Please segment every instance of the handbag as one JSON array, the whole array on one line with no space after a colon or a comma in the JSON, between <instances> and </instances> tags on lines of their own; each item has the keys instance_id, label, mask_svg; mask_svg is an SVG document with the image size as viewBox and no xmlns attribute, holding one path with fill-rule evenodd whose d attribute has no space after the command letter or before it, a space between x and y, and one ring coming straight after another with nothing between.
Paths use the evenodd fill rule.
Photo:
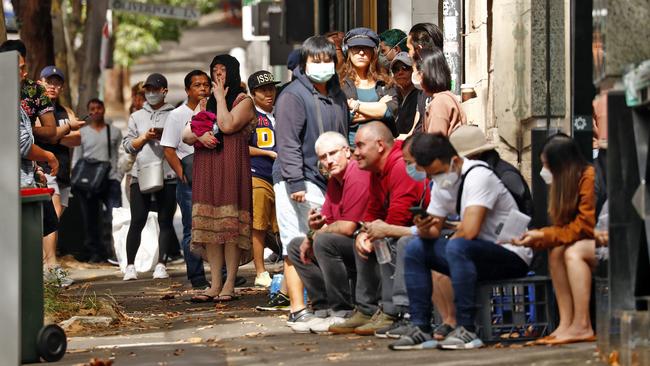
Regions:
<instances>
[{"instance_id":1,"label":"handbag","mask_svg":"<svg viewBox=\"0 0 650 366\"><path fill-rule=\"evenodd\" d=\"M90 158L83 158L79 160L72 171L71 184L72 188L77 191L84 192L88 194L93 194L100 193L105 187L111 167L111 163L110 126L106 125L107 135L109 161L101 161Z\"/></svg>"},{"instance_id":2,"label":"handbag","mask_svg":"<svg viewBox=\"0 0 650 366\"><path fill-rule=\"evenodd\" d=\"M181 159L181 163L183 171L187 184L191 187L192 183L193 165L193 154L190 154Z\"/></svg>"},{"instance_id":3,"label":"handbag","mask_svg":"<svg viewBox=\"0 0 650 366\"><path fill-rule=\"evenodd\" d=\"M163 167L163 161L154 161L144 164L138 164L138 177L137 177L140 190L143 194L156 192L161 190L164 186Z\"/></svg>"}]
</instances>

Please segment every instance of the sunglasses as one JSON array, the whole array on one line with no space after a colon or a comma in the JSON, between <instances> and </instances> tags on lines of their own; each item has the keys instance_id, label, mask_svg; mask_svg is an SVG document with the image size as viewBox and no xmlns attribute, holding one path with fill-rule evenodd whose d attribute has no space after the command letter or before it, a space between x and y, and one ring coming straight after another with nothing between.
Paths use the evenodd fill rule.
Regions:
<instances>
[{"instance_id":1,"label":"sunglasses","mask_svg":"<svg viewBox=\"0 0 650 366\"><path fill-rule=\"evenodd\" d=\"M391 69L392 73L395 74L399 72L400 71L406 71L410 69L411 69L411 67L404 65L399 66L397 65L392 68Z\"/></svg>"}]
</instances>

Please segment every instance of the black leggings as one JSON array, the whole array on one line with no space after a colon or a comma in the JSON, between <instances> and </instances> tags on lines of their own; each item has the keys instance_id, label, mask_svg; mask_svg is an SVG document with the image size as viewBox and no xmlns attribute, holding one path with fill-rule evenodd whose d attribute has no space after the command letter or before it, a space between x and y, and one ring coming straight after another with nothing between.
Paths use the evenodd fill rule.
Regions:
<instances>
[{"instance_id":1,"label":"black leggings","mask_svg":"<svg viewBox=\"0 0 650 366\"><path fill-rule=\"evenodd\" d=\"M152 195L156 200L158 216L158 221L160 229L159 242L159 250L158 263L164 263L165 254L172 245L178 245L178 240L173 225L173 219L176 209L177 204L176 199L176 184L164 184L164 188L158 192L145 194L141 193L138 184L135 183L130 186L130 202L131 222L127 237L127 260L128 264L133 264L141 241L141 233L146 223L152 202Z\"/></svg>"}]
</instances>

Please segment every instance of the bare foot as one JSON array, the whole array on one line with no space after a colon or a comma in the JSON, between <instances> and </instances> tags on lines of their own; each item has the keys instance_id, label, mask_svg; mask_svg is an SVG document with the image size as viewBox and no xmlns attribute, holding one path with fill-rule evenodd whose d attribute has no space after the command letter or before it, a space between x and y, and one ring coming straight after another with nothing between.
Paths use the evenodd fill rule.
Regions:
<instances>
[{"instance_id":1,"label":"bare foot","mask_svg":"<svg viewBox=\"0 0 650 366\"><path fill-rule=\"evenodd\" d=\"M552 338L556 338L565 336L567 333L570 326L571 325L565 325L567 326L561 325L560 325L547 337Z\"/></svg>"}]
</instances>

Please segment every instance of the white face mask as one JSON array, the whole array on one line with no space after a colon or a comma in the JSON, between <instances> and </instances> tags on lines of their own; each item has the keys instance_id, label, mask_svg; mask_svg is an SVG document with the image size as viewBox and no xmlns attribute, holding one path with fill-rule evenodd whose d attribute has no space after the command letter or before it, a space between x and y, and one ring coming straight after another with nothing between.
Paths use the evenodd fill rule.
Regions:
<instances>
[{"instance_id":1,"label":"white face mask","mask_svg":"<svg viewBox=\"0 0 650 366\"><path fill-rule=\"evenodd\" d=\"M418 71L414 71L411 76L411 80L415 88L419 90L423 90L421 84L419 73Z\"/></svg>"},{"instance_id":2,"label":"white face mask","mask_svg":"<svg viewBox=\"0 0 650 366\"><path fill-rule=\"evenodd\" d=\"M323 62L319 63L307 62L305 73L310 80L315 83L321 84L325 83L331 79L335 73L335 66L334 62Z\"/></svg>"},{"instance_id":3,"label":"white face mask","mask_svg":"<svg viewBox=\"0 0 650 366\"><path fill-rule=\"evenodd\" d=\"M165 93L159 92L161 93L153 92L145 92L145 98L148 103L153 106L160 104L164 99L165 95Z\"/></svg>"},{"instance_id":4,"label":"white face mask","mask_svg":"<svg viewBox=\"0 0 650 366\"><path fill-rule=\"evenodd\" d=\"M454 162L452 161L450 165L449 171L432 176L431 178L440 189L445 190L450 190L454 187L457 182L459 178L459 174L454 171Z\"/></svg>"},{"instance_id":5,"label":"white face mask","mask_svg":"<svg viewBox=\"0 0 650 366\"><path fill-rule=\"evenodd\" d=\"M540 172L540 175L541 177L547 185L550 185L551 184L553 180L553 176L551 172L545 167L543 167Z\"/></svg>"}]
</instances>

